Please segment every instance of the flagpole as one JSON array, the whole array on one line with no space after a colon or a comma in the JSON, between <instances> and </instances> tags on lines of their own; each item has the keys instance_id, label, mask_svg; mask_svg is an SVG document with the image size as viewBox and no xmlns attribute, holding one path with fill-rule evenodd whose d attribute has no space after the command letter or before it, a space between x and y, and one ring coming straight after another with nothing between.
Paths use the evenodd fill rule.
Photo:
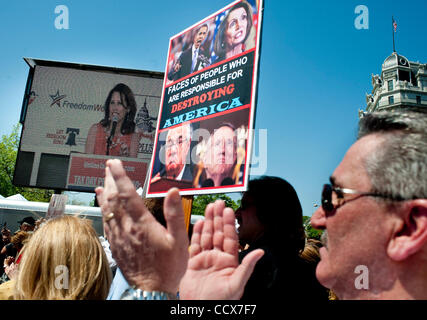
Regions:
<instances>
[{"instance_id":1,"label":"flagpole","mask_svg":"<svg viewBox=\"0 0 427 320\"><path fill-rule=\"evenodd\" d=\"M395 50L395 44L394 33L395 33L394 26L394 18L392 15L392 27L393 43L393 52L397 52Z\"/></svg>"}]
</instances>

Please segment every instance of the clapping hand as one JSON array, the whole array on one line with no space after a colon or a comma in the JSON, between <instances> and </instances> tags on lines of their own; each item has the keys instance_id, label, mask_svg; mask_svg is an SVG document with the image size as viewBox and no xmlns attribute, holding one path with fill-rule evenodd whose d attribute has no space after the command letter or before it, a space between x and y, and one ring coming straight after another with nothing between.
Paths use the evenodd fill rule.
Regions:
<instances>
[{"instance_id":1,"label":"clapping hand","mask_svg":"<svg viewBox=\"0 0 427 320\"><path fill-rule=\"evenodd\" d=\"M97 198L100 205L105 223L104 225L106 236L109 241L113 256L117 262L121 270L130 284L147 291L162 291L174 294L178 291L179 282L186 270L188 258L188 238L185 225L182 204L178 189L171 189L166 196L164 203L164 212L167 228L163 227L146 208L142 199L136 192L134 185L127 175L120 160L107 160L106 175L104 183L104 188L100 187L96 189Z\"/></svg>"},{"instance_id":2,"label":"clapping hand","mask_svg":"<svg viewBox=\"0 0 427 320\"><path fill-rule=\"evenodd\" d=\"M225 203L219 200L214 203L207 206L205 213L205 220L200 221L194 226L190 250L190 257L187 270L180 284L180 295L181 299L201 299L205 300L212 299L220 300L239 299L243 294L244 288L254 268L257 261L261 258L264 253L261 249L254 250L245 257L240 265L238 259L238 237L235 228L235 218L233 210L229 208L225 208Z\"/></svg>"}]
</instances>

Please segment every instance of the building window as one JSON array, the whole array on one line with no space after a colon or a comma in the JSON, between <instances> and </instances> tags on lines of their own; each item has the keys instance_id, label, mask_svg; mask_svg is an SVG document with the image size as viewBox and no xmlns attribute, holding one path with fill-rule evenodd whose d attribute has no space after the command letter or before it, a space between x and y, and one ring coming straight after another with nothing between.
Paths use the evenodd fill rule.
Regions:
<instances>
[{"instance_id":1,"label":"building window","mask_svg":"<svg viewBox=\"0 0 427 320\"><path fill-rule=\"evenodd\" d=\"M388 101L390 105L393 104L394 104L394 96L389 96L388 99Z\"/></svg>"},{"instance_id":2,"label":"building window","mask_svg":"<svg viewBox=\"0 0 427 320\"><path fill-rule=\"evenodd\" d=\"M400 82L401 81L405 81L410 82L410 75L409 71L402 70L398 70L398 74Z\"/></svg>"},{"instance_id":3,"label":"building window","mask_svg":"<svg viewBox=\"0 0 427 320\"><path fill-rule=\"evenodd\" d=\"M413 86L417 86L417 80L414 72L412 70L411 73L411 82Z\"/></svg>"},{"instance_id":4,"label":"building window","mask_svg":"<svg viewBox=\"0 0 427 320\"><path fill-rule=\"evenodd\" d=\"M393 80L389 80L388 83L388 91L392 91L393 89Z\"/></svg>"},{"instance_id":5,"label":"building window","mask_svg":"<svg viewBox=\"0 0 427 320\"><path fill-rule=\"evenodd\" d=\"M421 96L418 96L417 94L416 98L416 102L417 104L421 104Z\"/></svg>"}]
</instances>

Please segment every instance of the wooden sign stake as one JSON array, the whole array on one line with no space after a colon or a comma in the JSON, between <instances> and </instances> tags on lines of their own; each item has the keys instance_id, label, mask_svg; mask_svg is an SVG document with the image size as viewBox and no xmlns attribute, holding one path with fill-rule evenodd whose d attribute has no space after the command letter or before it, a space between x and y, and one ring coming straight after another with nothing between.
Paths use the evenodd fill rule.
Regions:
<instances>
[{"instance_id":1,"label":"wooden sign stake","mask_svg":"<svg viewBox=\"0 0 427 320\"><path fill-rule=\"evenodd\" d=\"M182 202L185 220L187 232L188 233L191 220L191 212L192 208L193 196L191 195L189 196L182 196Z\"/></svg>"}]
</instances>

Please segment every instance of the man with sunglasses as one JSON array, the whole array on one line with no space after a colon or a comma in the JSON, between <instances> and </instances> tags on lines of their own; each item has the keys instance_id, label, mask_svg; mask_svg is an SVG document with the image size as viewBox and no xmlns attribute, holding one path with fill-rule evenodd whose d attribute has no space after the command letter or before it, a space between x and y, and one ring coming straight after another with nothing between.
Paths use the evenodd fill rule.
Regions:
<instances>
[{"instance_id":1,"label":"man with sunglasses","mask_svg":"<svg viewBox=\"0 0 427 320\"><path fill-rule=\"evenodd\" d=\"M361 119L358 139L350 148L330 178L330 184L323 186L322 205L313 215L311 219L312 226L326 231L325 247L320 250L321 258L316 270L316 276L321 284L333 290L340 299L427 299L427 114L422 112L408 111L378 112L370 114Z\"/></svg>"}]
</instances>

